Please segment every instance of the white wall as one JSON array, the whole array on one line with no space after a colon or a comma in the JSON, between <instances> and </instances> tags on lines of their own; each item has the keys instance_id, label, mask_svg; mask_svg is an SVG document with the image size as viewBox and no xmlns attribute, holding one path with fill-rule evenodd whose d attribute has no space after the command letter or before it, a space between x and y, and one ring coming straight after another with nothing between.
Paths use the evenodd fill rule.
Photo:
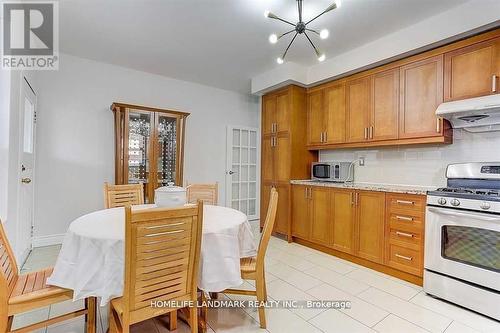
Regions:
<instances>
[{"instance_id":1,"label":"white wall","mask_svg":"<svg viewBox=\"0 0 500 333\"><path fill-rule=\"evenodd\" d=\"M110 65L62 54L58 71L40 72L38 79L40 89L38 101L36 193L35 222L35 237L40 237L65 233L70 222L80 215L103 208L102 186L105 181L114 182L114 158L113 117L109 107L112 102L123 102L184 111L192 114L187 118L184 179L190 182L220 182L220 203L225 201L225 173L226 125L235 125L257 127L259 110L258 98L250 96Z\"/></svg>"},{"instance_id":2,"label":"white wall","mask_svg":"<svg viewBox=\"0 0 500 333\"><path fill-rule=\"evenodd\" d=\"M446 183L445 174L446 166L451 163L470 162L500 162L500 132L478 133L469 133L459 129L454 129L454 141L453 145L437 146L423 146L407 148L391 148L348 150L330 150L320 151L320 161L351 161L360 157L365 157L365 167L355 166L355 182L395 184L443 187Z\"/></svg>"},{"instance_id":3,"label":"white wall","mask_svg":"<svg viewBox=\"0 0 500 333\"><path fill-rule=\"evenodd\" d=\"M10 107L10 71L0 71L0 220L6 221L7 217L8 170L9 156L9 129Z\"/></svg>"}]
</instances>

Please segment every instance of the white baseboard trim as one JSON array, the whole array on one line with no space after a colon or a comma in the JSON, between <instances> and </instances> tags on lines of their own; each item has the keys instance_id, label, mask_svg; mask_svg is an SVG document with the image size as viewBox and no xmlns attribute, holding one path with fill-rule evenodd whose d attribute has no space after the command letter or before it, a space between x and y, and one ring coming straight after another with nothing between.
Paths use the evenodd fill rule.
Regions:
<instances>
[{"instance_id":1,"label":"white baseboard trim","mask_svg":"<svg viewBox=\"0 0 500 333\"><path fill-rule=\"evenodd\" d=\"M53 235L41 236L33 238L32 243L33 248L35 248L54 245L62 244L65 234L55 234Z\"/></svg>"}]
</instances>

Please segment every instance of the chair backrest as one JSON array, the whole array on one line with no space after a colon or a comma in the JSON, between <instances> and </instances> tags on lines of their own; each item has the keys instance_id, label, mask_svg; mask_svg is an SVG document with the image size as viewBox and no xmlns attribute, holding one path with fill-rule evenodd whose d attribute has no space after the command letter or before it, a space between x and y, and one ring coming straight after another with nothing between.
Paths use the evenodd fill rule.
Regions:
<instances>
[{"instance_id":1,"label":"chair backrest","mask_svg":"<svg viewBox=\"0 0 500 333\"><path fill-rule=\"evenodd\" d=\"M144 204L144 198L143 185L142 183L136 184L114 185L110 185L106 182L104 185L104 200L105 208L124 207L128 205L135 205Z\"/></svg>"},{"instance_id":2,"label":"chair backrest","mask_svg":"<svg viewBox=\"0 0 500 333\"><path fill-rule=\"evenodd\" d=\"M218 205L218 183L213 184L192 184L187 186L187 199L188 203L195 203L199 200L203 201L205 204L214 205Z\"/></svg>"},{"instance_id":3,"label":"chair backrest","mask_svg":"<svg viewBox=\"0 0 500 333\"><path fill-rule=\"evenodd\" d=\"M178 301L197 301L197 285L202 232L203 210L203 202L197 204L180 208L160 208L148 209L132 212L130 207L126 207L126 217L125 280L123 301L124 307L124 317L129 316L135 322L148 319L169 312L169 309L152 307L151 302Z\"/></svg>"},{"instance_id":4,"label":"chair backrest","mask_svg":"<svg viewBox=\"0 0 500 333\"><path fill-rule=\"evenodd\" d=\"M7 237L1 221L0 222L0 300L3 298L8 298L11 293L18 278L18 269L12 249L7 239Z\"/></svg>"},{"instance_id":5,"label":"chair backrest","mask_svg":"<svg viewBox=\"0 0 500 333\"><path fill-rule=\"evenodd\" d=\"M274 226L276 218L277 209L278 201L278 194L277 190L273 187L270 193L270 198L264 224L260 241L258 248L257 258L256 260L257 270L260 270L264 268L264 263L265 255L268 245Z\"/></svg>"}]
</instances>

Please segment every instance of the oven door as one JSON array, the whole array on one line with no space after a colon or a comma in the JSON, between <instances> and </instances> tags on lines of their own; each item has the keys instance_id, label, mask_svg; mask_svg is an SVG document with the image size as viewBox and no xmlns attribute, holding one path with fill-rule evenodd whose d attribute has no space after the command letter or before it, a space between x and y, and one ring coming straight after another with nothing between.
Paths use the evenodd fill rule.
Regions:
<instances>
[{"instance_id":1,"label":"oven door","mask_svg":"<svg viewBox=\"0 0 500 333\"><path fill-rule=\"evenodd\" d=\"M318 179L322 179L326 180L330 179L331 175L331 165L329 164L314 164L312 167L312 172L313 178Z\"/></svg>"},{"instance_id":2,"label":"oven door","mask_svg":"<svg viewBox=\"0 0 500 333\"><path fill-rule=\"evenodd\" d=\"M425 248L424 263L425 269L446 275L500 291L500 216L496 215L446 208L428 206L426 214Z\"/></svg>"}]
</instances>

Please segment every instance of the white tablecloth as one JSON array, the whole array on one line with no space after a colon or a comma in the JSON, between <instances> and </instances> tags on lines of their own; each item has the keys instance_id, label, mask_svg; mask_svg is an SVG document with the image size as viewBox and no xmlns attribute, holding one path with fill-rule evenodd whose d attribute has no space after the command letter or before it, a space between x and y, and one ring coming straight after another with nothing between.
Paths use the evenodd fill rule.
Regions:
<instances>
[{"instance_id":1,"label":"white tablecloth","mask_svg":"<svg viewBox=\"0 0 500 333\"><path fill-rule=\"evenodd\" d=\"M72 222L66 235L52 275L48 280L48 284L74 290L74 300L82 299L89 296L96 296L101 298L101 305L105 305L113 298L122 296L124 280L125 215L123 208L112 208L91 213L83 216ZM240 258L256 256L256 248L252 232L246 215L234 209L218 206L204 205L204 213L199 278L198 287L206 291L217 292L240 285L242 281L240 271ZM154 205L133 206L133 210L152 208Z\"/></svg>"}]
</instances>

